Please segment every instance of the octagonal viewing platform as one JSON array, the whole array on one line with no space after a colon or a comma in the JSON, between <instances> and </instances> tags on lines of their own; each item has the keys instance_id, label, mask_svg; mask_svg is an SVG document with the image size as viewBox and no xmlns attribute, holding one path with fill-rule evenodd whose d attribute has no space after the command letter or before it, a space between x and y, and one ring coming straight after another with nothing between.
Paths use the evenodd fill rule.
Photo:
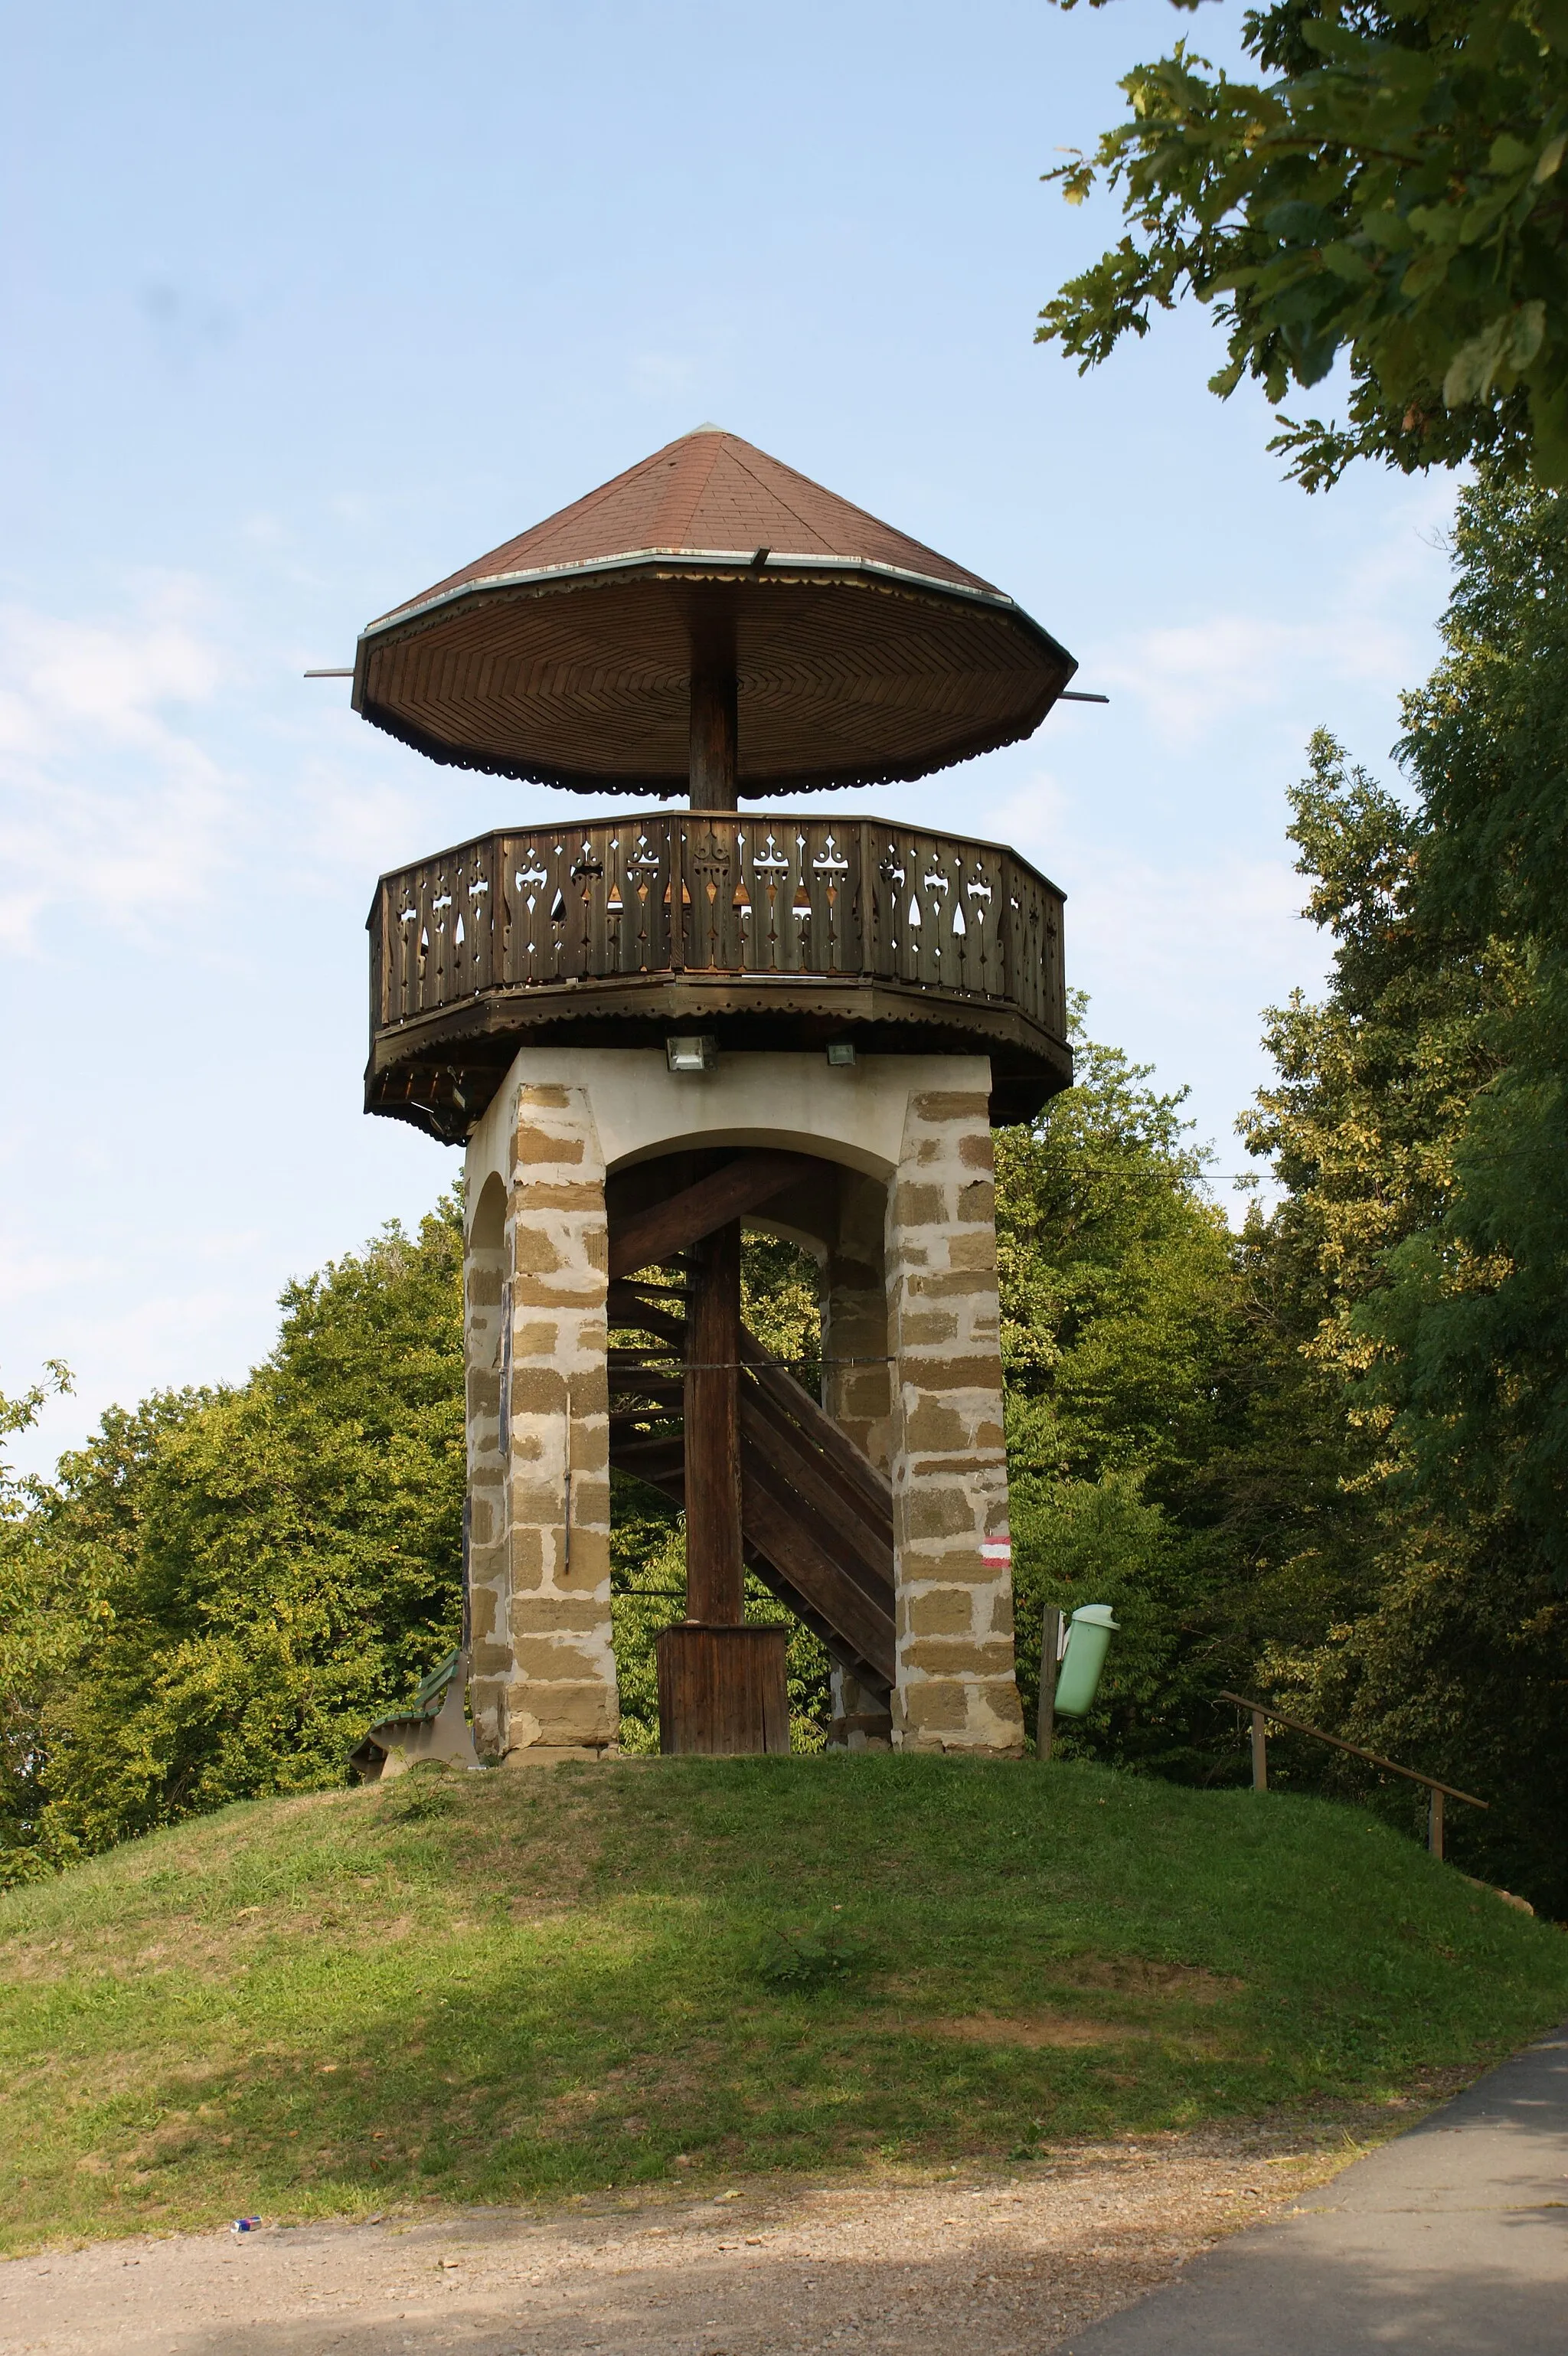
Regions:
<instances>
[{"instance_id":1,"label":"octagonal viewing platform","mask_svg":"<svg viewBox=\"0 0 1568 2356\"><path fill-rule=\"evenodd\" d=\"M797 1049L848 1041L862 1054L986 1054L992 1062L994 1121L1027 1119L1072 1079L1062 962L1062 893L1008 847L869 818L683 809L495 831L382 876L369 915L371 982L367 1109L411 1121L448 1142L465 1141L522 1044L658 1046L673 1030L709 1033L723 1049Z\"/></svg>"}]
</instances>

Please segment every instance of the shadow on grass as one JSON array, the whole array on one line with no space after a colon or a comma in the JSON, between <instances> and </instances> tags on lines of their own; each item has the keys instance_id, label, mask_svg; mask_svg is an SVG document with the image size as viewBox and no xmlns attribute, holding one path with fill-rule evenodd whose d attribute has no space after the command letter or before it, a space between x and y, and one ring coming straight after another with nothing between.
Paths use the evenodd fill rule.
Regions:
<instances>
[{"instance_id":1,"label":"shadow on grass","mask_svg":"<svg viewBox=\"0 0 1568 2356\"><path fill-rule=\"evenodd\" d=\"M1286 2104L1372 2097L1522 2040L1568 2003L1568 1943L1470 1888L1365 1817L1330 1804L1189 1793L1093 1770L878 1759L663 1762L457 1780L416 1809L391 1792L241 1810L94 1866L80 1954L59 1956L41 1937L70 1922L64 1887L0 1915L0 1939L33 1936L40 1977L14 1979L0 2006L0 2146L9 2244L251 2213L346 2213L424 2195L487 2202L677 2179L677 2166L793 2169L1030 2152L1068 2137L1170 2127ZM780 1983L767 1958L810 1937L857 1955L858 1968L805 1988Z\"/></svg>"}]
</instances>

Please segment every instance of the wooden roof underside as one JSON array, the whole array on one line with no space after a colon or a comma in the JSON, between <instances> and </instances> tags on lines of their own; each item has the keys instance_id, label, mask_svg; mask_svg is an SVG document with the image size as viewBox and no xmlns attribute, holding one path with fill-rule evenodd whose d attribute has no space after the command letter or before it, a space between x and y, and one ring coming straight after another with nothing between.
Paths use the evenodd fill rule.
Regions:
<instances>
[{"instance_id":1,"label":"wooden roof underside","mask_svg":"<svg viewBox=\"0 0 1568 2356\"><path fill-rule=\"evenodd\" d=\"M738 681L740 789L752 796L910 779L1031 734L1072 673L1072 659L1015 607L858 572L813 574L805 568L699 574L650 562L623 572L468 591L363 639L354 700L365 717L441 762L589 792L613 786L663 793L686 780L688 758L688 699L694 636L732 633Z\"/></svg>"}]
</instances>

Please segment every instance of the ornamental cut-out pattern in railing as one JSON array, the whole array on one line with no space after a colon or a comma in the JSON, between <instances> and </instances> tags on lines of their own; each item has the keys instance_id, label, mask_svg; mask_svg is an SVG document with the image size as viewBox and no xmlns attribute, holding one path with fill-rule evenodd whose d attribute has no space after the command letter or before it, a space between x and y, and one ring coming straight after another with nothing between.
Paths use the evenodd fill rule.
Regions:
<instances>
[{"instance_id":1,"label":"ornamental cut-out pattern in railing","mask_svg":"<svg viewBox=\"0 0 1568 2356\"><path fill-rule=\"evenodd\" d=\"M674 972L880 979L1008 1003L1059 1037L1065 1028L1059 892L1009 850L879 821L746 813L723 817L673 813L489 835L383 878L371 916L374 1027L380 1030L492 991Z\"/></svg>"}]
</instances>

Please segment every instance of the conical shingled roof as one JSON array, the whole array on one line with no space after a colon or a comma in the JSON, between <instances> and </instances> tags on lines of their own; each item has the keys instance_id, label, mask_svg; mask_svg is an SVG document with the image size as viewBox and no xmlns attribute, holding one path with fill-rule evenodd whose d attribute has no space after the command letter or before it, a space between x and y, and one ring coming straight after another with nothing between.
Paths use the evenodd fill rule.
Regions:
<instances>
[{"instance_id":1,"label":"conical shingled roof","mask_svg":"<svg viewBox=\"0 0 1568 2356\"><path fill-rule=\"evenodd\" d=\"M740 554L749 559L761 547L776 558L791 556L848 560L881 565L954 586L997 594L991 584L732 434L706 424L678 438L596 489L474 562L397 610L403 613L464 586L525 572L568 567L653 552L673 555Z\"/></svg>"},{"instance_id":2,"label":"conical shingled roof","mask_svg":"<svg viewBox=\"0 0 1568 2356\"><path fill-rule=\"evenodd\" d=\"M749 798L914 777L1031 734L1076 669L1071 655L996 587L736 436L704 425L371 623L358 643L353 701L365 717L442 762L590 792L684 789L688 774L690 681L699 646L731 649L738 684L738 787Z\"/></svg>"}]
</instances>

